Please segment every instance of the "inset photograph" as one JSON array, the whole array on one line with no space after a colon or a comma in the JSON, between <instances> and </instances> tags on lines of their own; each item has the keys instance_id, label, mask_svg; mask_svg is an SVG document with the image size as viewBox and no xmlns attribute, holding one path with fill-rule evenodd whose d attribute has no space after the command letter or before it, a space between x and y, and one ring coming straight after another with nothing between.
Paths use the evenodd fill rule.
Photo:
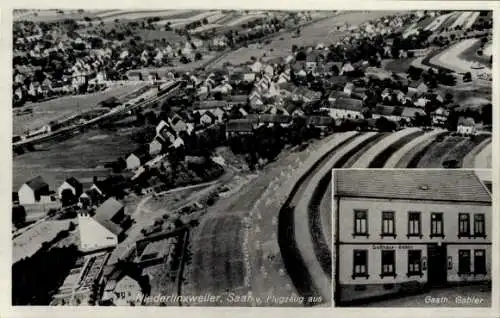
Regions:
<instances>
[{"instance_id":1,"label":"inset photograph","mask_svg":"<svg viewBox=\"0 0 500 318\"><path fill-rule=\"evenodd\" d=\"M340 169L333 171L333 205L335 228L334 300L336 306L395 307L491 307L492 241L492 224L491 171L418 169L374 170Z\"/></svg>"}]
</instances>

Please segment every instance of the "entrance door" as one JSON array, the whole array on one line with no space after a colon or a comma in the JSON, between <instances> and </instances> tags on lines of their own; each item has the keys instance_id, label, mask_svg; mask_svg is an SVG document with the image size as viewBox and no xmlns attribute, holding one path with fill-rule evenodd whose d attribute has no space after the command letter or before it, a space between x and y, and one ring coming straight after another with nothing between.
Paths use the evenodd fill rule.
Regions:
<instances>
[{"instance_id":1,"label":"entrance door","mask_svg":"<svg viewBox=\"0 0 500 318\"><path fill-rule=\"evenodd\" d=\"M432 244L428 246L427 256L428 260L427 262L428 274L428 284L431 286L438 286L442 285L446 283L447 277L447 258L446 247L443 243L440 247L436 244Z\"/></svg>"}]
</instances>

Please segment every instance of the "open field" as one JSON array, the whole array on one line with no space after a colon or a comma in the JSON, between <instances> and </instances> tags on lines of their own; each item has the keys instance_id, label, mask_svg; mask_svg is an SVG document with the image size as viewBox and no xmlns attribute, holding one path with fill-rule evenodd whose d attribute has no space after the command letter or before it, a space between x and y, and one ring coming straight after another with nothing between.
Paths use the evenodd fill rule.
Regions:
<instances>
[{"instance_id":1,"label":"open field","mask_svg":"<svg viewBox=\"0 0 500 318\"><path fill-rule=\"evenodd\" d=\"M490 60L491 52L491 44L490 47L490 51L489 56L486 51L485 53L484 51L482 56L478 55L477 52L480 49L481 45L481 41L479 40L473 44L458 55L459 58L470 62L478 62L487 66L490 68L492 67L492 64ZM486 50L486 46L484 50L485 52Z\"/></svg>"},{"instance_id":2,"label":"open field","mask_svg":"<svg viewBox=\"0 0 500 318\"><path fill-rule=\"evenodd\" d=\"M189 10L162 10L158 11L144 10L124 10L126 11L110 12L98 16L102 21L106 22L110 22L116 19L123 20L135 20L154 17L177 18L185 18L191 16L201 11Z\"/></svg>"},{"instance_id":3,"label":"open field","mask_svg":"<svg viewBox=\"0 0 500 318\"><path fill-rule=\"evenodd\" d=\"M358 25L368 20L375 19L390 14L394 14L394 12L382 11L374 11L370 12L355 12L332 16L332 13L325 13L325 20L321 17L319 21L310 24L302 28L300 36L293 38L294 32L285 32L270 39L270 43L264 45L260 48L244 47L230 53L213 66L215 68L220 68L226 61L234 65L238 65L249 61L252 56L260 59L266 52L266 58L284 57L291 54L291 49L293 45L301 46L314 45L321 43L327 45L335 43L348 33L336 30L336 26L348 23L351 25Z\"/></svg>"},{"instance_id":4,"label":"open field","mask_svg":"<svg viewBox=\"0 0 500 318\"><path fill-rule=\"evenodd\" d=\"M104 163L116 160L121 156L125 157L138 146L130 137L133 130L126 132L116 132L112 133L95 129L66 140L50 144L43 144L38 146L36 151L27 153L14 157L13 164L13 189L17 190L22 183L35 176L40 175L43 177L52 189L60 185L65 178L73 176L84 182L91 182L94 175L99 176L105 176L111 173L109 170L103 168Z\"/></svg>"},{"instance_id":5,"label":"open field","mask_svg":"<svg viewBox=\"0 0 500 318\"><path fill-rule=\"evenodd\" d=\"M14 112L23 111L31 108L32 113L25 114L17 116L13 115L13 135L23 134L27 130L35 130L52 121L65 119L73 115L81 113L96 108L100 108L99 103L111 97L119 97L126 94L146 84L138 83L132 83L121 86L116 86L109 88L104 91L88 94L62 97L39 103L34 103L15 109Z\"/></svg>"},{"instance_id":6,"label":"open field","mask_svg":"<svg viewBox=\"0 0 500 318\"><path fill-rule=\"evenodd\" d=\"M471 72L473 79L478 78L479 74L487 73L491 74L491 69L486 67L482 69L473 69L472 66L473 62L464 60L460 55L472 46L476 45L479 39L467 39L453 45L430 59L430 63L439 67L443 67L454 71L460 73Z\"/></svg>"},{"instance_id":7,"label":"open field","mask_svg":"<svg viewBox=\"0 0 500 318\"><path fill-rule=\"evenodd\" d=\"M443 161L452 160L457 160L459 166L461 166L463 158L477 145L481 143L485 139L489 137L488 135L480 135L472 139L468 137L453 136L449 136L440 141L434 142L432 146L427 150L418 163L417 168L442 168Z\"/></svg>"},{"instance_id":8,"label":"open field","mask_svg":"<svg viewBox=\"0 0 500 318\"><path fill-rule=\"evenodd\" d=\"M60 12L56 12L60 10L30 10L24 13L18 14L14 14L14 22L19 21L44 22L46 23L59 21L67 19L82 20L86 17L94 18L104 11L108 11L110 10L94 11L87 11L79 12L76 10L61 10Z\"/></svg>"}]
</instances>

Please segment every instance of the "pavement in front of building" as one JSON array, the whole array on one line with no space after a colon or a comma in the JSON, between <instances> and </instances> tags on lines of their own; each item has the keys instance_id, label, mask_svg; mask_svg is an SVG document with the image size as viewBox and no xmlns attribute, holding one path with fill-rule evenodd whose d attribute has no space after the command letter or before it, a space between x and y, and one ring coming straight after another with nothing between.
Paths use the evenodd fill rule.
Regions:
<instances>
[{"instance_id":1,"label":"pavement in front of building","mask_svg":"<svg viewBox=\"0 0 500 318\"><path fill-rule=\"evenodd\" d=\"M481 285L472 285L470 286L452 287L435 289L423 294L409 296L398 298L394 298L375 302L363 305L363 307L490 307L492 303L491 298L491 289Z\"/></svg>"}]
</instances>

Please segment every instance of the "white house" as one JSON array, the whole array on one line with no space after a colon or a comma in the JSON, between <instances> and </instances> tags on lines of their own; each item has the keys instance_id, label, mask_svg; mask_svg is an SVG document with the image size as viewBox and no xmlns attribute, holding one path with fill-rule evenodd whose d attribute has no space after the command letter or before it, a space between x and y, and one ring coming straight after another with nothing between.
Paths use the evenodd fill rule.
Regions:
<instances>
[{"instance_id":1,"label":"white house","mask_svg":"<svg viewBox=\"0 0 500 318\"><path fill-rule=\"evenodd\" d=\"M96 219L90 216L85 212L81 212L78 216L78 225L80 236L80 244L79 249L83 252L88 252L108 248L115 247L118 243L118 234L107 228Z\"/></svg>"},{"instance_id":2,"label":"white house","mask_svg":"<svg viewBox=\"0 0 500 318\"><path fill-rule=\"evenodd\" d=\"M476 131L475 122L473 118L469 117L465 118L466 117L460 117L457 124L457 133L464 135L475 135Z\"/></svg>"},{"instance_id":3,"label":"white house","mask_svg":"<svg viewBox=\"0 0 500 318\"><path fill-rule=\"evenodd\" d=\"M136 304L138 299L138 295L140 295L142 290L140 284L134 279L127 275L126 275L117 282L113 292L114 296L113 299L113 304L117 306L129 306L132 304Z\"/></svg>"},{"instance_id":4,"label":"white house","mask_svg":"<svg viewBox=\"0 0 500 318\"><path fill-rule=\"evenodd\" d=\"M83 192L83 186L76 178L72 177L65 180L58 189L58 196L61 200L62 194L64 190L70 190L74 197L79 197Z\"/></svg>"},{"instance_id":5,"label":"white house","mask_svg":"<svg viewBox=\"0 0 500 318\"><path fill-rule=\"evenodd\" d=\"M329 112L329 116L335 119L363 119L362 108L362 101L355 99L342 97L338 97L333 103L331 103L329 108L327 108L328 112Z\"/></svg>"},{"instance_id":6,"label":"white house","mask_svg":"<svg viewBox=\"0 0 500 318\"><path fill-rule=\"evenodd\" d=\"M49 186L43 179L40 175L34 178L29 180L21 186L19 190L18 189L19 204L23 205L26 204L34 204L41 201L43 196L50 196Z\"/></svg>"},{"instance_id":7,"label":"white house","mask_svg":"<svg viewBox=\"0 0 500 318\"><path fill-rule=\"evenodd\" d=\"M150 142L149 147L149 154L153 156L159 154L162 150L163 146L163 142L160 137L157 136Z\"/></svg>"},{"instance_id":8,"label":"white house","mask_svg":"<svg viewBox=\"0 0 500 318\"><path fill-rule=\"evenodd\" d=\"M259 73L261 72L263 68L263 64L259 61L257 61L253 63L250 67L251 71L254 73Z\"/></svg>"}]
</instances>

